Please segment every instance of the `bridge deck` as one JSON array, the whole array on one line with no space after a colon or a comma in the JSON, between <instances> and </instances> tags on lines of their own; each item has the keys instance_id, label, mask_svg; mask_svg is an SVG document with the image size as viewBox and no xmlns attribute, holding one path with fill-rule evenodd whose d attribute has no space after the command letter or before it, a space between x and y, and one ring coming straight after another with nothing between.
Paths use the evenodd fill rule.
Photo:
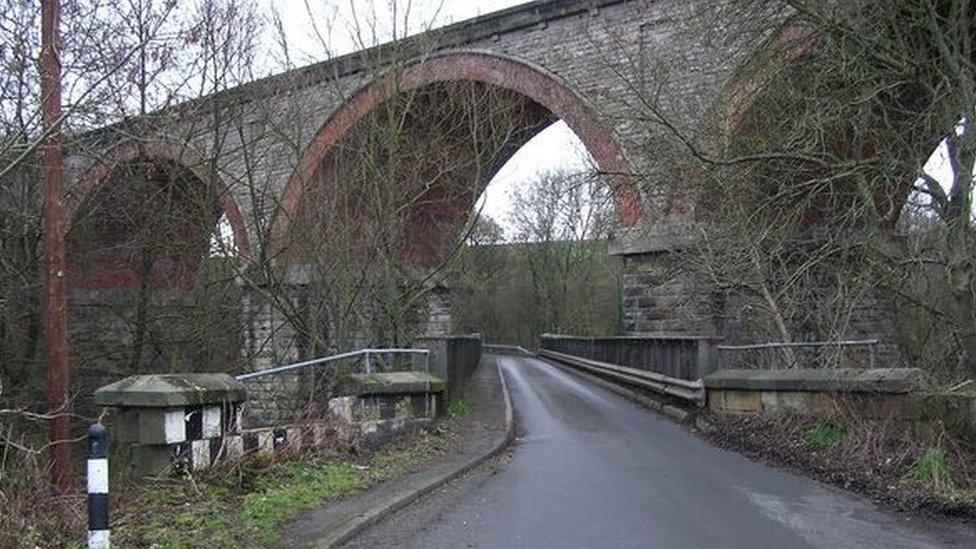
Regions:
<instances>
[{"instance_id":1,"label":"bridge deck","mask_svg":"<svg viewBox=\"0 0 976 549\"><path fill-rule=\"evenodd\" d=\"M739 547L841 548L846 547L940 547L951 541L963 546L976 542L971 531L928 531L921 525L881 511L865 500L754 462L696 439L677 425L617 395L540 360L500 356L512 395L520 436L510 461L495 474L488 468L445 491L432 494L352 542L351 547L652 547L656 548Z\"/></svg>"}]
</instances>

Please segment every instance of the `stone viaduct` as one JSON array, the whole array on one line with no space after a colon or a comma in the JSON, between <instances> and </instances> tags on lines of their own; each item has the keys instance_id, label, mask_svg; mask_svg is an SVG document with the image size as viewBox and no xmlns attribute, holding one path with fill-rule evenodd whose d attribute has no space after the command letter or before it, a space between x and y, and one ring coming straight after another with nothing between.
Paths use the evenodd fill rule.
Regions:
<instances>
[{"instance_id":1,"label":"stone viaduct","mask_svg":"<svg viewBox=\"0 0 976 549\"><path fill-rule=\"evenodd\" d=\"M431 109L445 86L471 82L483 90L497 90L519 106L525 130L514 133L490 164L496 169L527 139L559 118L578 135L613 188L621 228L611 248L626 259L627 273L622 283L626 332L713 331L708 321L691 323L682 308L693 287L680 277L665 276L668 251L680 243L681 229L695 217L694 202L655 192L650 175L657 169L655 147L663 139L651 125L635 122L641 103L652 92L669 112L689 126L712 128L717 143L748 86L737 77L749 47L735 43L734 20L704 28L698 15L714 3L682 0L540 0L441 28L427 35L328 60L177 106L144 119L123 122L82 137L69 159L71 185L66 204L73 225L97 202L100 191L129 164L140 164L150 180L153 165L177 170L193 186L207 188L215 200L210 227L223 217L232 231L237 262L250 262L288 232L305 203L313 202L317 184L356 185L330 171L340 140L385 102L404 92L441 89L417 109ZM405 239L407 251L422 267L436 251L423 246L436 237L423 231L432 219L454 220L469 210L493 171L456 173L458 179L474 178L465 193L433 196L417 213ZM118 253L70 274L76 316L84 314L85 306L140 284L133 265ZM194 265L167 265L162 259L150 268L155 283L170 284L194 270ZM103 246L124 238L125 226L117 223L96 233L106 242L86 245ZM469 156L470 137L456 140L451 155ZM432 303L431 312L443 316L444 304ZM419 130L410 136L420 143L429 137ZM197 245L204 249L208 236L196 234ZM270 319L256 331L275 329Z\"/></svg>"}]
</instances>

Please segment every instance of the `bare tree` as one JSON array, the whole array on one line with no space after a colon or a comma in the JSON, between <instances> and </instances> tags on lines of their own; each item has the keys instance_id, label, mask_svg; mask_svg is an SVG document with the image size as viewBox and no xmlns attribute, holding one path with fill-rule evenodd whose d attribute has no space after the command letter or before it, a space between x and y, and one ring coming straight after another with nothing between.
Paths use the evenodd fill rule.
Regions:
<instances>
[{"instance_id":1,"label":"bare tree","mask_svg":"<svg viewBox=\"0 0 976 549\"><path fill-rule=\"evenodd\" d=\"M898 307L901 322L912 317L928 319L912 326L900 325L902 352L947 376L972 375L975 355L972 198L973 140L969 125L976 99L973 93L973 6L954 2L809 2L801 0L758 0L723 4L720 9L694 11L685 32L748 54L722 97L718 98L709 123L694 123L665 100L661 90L669 75L663 64L620 66L618 72L639 98L630 105L636 118L647 122L646 144L670 167L661 172L644 174L648 185L667 188L671 196L690 196L698 205L698 243L689 248L683 266L718 297L709 304L760 331L753 336L786 340L802 337L833 338L859 332L878 303ZM904 203L913 189L932 198L926 204L934 224L905 236L897 234ZM922 169L933 150L945 139L952 180L940 183ZM923 328L935 321L940 327L933 331ZM742 325L725 328L741 334Z\"/></svg>"},{"instance_id":2,"label":"bare tree","mask_svg":"<svg viewBox=\"0 0 976 549\"><path fill-rule=\"evenodd\" d=\"M507 225L512 238L510 243L472 241L465 251L465 269L456 275L464 295L455 308L455 313L464 329L477 329L493 340L532 345L539 334L547 332L604 335L617 332L619 324L619 262L608 255L606 236L615 224L611 188L592 171L543 173L513 190L510 197L512 206Z\"/></svg>"}]
</instances>

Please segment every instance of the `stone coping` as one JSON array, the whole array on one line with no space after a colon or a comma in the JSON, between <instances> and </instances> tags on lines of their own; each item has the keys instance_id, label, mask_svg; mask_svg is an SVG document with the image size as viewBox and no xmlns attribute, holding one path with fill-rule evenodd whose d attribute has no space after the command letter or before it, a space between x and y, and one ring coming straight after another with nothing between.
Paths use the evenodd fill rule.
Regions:
<instances>
[{"instance_id":1,"label":"stone coping","mask_svg":"<svg viewBox=\"0 0 976 549\"><path fill-rule=\"evenodd\" d=\"M482 334L478 333L473 333L469 334L455 334L433 335L423 335L413 338L417 341L458 340L482 340Z\"/></svg>"},{"instance_id":2,"label":"stone coping","mask_svg":"<svg viewBox=\"0 0 976 549\"><path fill-rule=\"evenodd\" d=\"M131 376L96 390L94 394L94 403L101 406L132 407L157 407L161 408L243 402L246 398L246 390L243 384L228 374L216 373L188 373L184 374L156 374Z\"/></svg>"},{"instance_id":3,"label":"stone coping","mask_svg":"<svg viewBox=\"0 0 976 549\"><path fill-rule=\"evenodd\" d=\"M414 371L404 372L368 373L351 374L343 378L340 387L340 394L352 396L379 394L437 393L445 391L446 383L443 379L435 375L424 372Z\"/></svg>"},{"instance_id":4,"label":"stone coping","mask_svg":"<svg viewBox=\"0 0 976 549\"><path fill-rule=\"evenodd\" d=\"M755 391L824 391L847 392L900 393L910 392L920 388L922 380L922 370L915 368L883 368L881 369L797 369L775 370L720 370L707 376L703 380L706 389L725 389Z\"/></svg>"},{"instance_id":5,"label":"stone coping","mask_svg":"<svg viewBox=\"0 0 976 549\"><path fill-rule=\"evenodd\" d=\"M667 341L671 340L686 341L722 341L724 338L718 335L701 335L670 333L656 333L649 332L645 333L635 333L626 335L610 336L579 336L560 334L540 334L539 340L573 340L593 342L636 341Z\"/></svg>"}]
</instances>

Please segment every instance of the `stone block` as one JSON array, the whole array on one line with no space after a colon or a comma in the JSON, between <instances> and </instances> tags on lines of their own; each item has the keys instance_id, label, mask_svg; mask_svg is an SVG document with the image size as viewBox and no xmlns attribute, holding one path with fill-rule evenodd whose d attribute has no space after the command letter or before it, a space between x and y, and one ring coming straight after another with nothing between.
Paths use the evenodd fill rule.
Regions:
<instances>
[{"instance_id":1,"label":"stone block","mask_svg":"<svg viewBox=\"0 0 976 549\"><path fill-rule=\"evenodd\" d=\"M186 429L185 412L183 408L160 409L150 408L138 410L138 430L135 436L135 441L144 444L167 444L180 443L186 441ZM129 439L133 438L127 434L122 438Z\"/></svg>"},{"instance_id":2,"label":"stone block","mask_svg":"<svg viewBox=\"0 0 976 549\"><path fill-rule=\"evenodd\" d=\"M442 392L447 388L444 380L436 375L424 372L409 371L407 372L396 372L361 374L352 374L345 377L340 384L341 393L348 395L403 394L433 392Z\"/></svg>"},{"instance_id":3,"label":"stone block","mask_svg":"<svg viewBox=\"0 0 976 549\"><path fill-rule=\"evenodd\" d=\"M126 444L139 442L139 409L128 409L116 414L112 423L112 437L113 441Z\"/></svg>"},{"instance_id":4,"label":"stone block","mask_svg":"<svg viewBox=\"0 0 976 549\"><path fill-rule=\"evenodd\" d=\"M415 432L420 429L431 425L433 420L429 418L410 418L408 419L390 419L364 422L358 425L358 429L364 441L368 444L374 445L382 443L397 435Z\"/></svg>"},{"instance_id":5,"label":"stone block","mask_svg":"<svg viewBox=\"0 0 976 549\"><path fill-rule=\"evenodd\" d=\"M355 415L353 410L355 405L357 405L357 397L353 396L345 396L330 399L329 404L330 413L337 418L349 422L353 422Z\"/></svg>"},{"instance_id":6,"label":"stone block","mask_svg":"<svg viewBox=\"0 0 976 549\"><path fill-rule=\"evenodd\" d=\"M297 426L294 426L286 428L286 442L288 451L295 452L301 451L303 448L303 435L302 428Z\"/></svg>"},{"instance_id":7,"label":"stone block","mask_svg":"<svg viewBox=\"0 0 976 549\"><path fill-rule=\"evenodd\" d=\"M210 406L202 409L201 414L201 428L202 438L212 438L221 436L222 432L222 417L223 415L221 406Z\"/></svg>"},{"instance_id":8,"label":"stone block","mask_svg":"<svg viewBox=\"0 0 976 549\"><path fill-rule=\"evenodd\" d=\"M826 391L845 392L904 393L917 389L922 381L922 371L914 368L880 368L878 369L799 369L777 370L720 370L706 376L703 380L706 388L762 391Z\"/></svg>"},{"instance_id":9,"label":"stone block","mask_svg":"<svg viewBox=\"0 0 976 549\"><path fill-rule=\"evenodd\" d=\"M125 470L126 476L137 478L163 476L169 475L175 472L175 463L180 451L178 445L140 444L133 444L129 448Z\"/></svg>"},{"instance_id":10,"label":"stone block","mask_svg":"<svg viewBox=\"0 0 976 549\"><path fill-rule=\"evenodd\" d=\"M904 420L917 419L911 416L917 415L917 408L909 401L913 399L910 395L860 395L855 399L850 400L861 416L869 419L888 420Z\"/></svg>"},{"instance_id":11,"label":"stone block","mask_svg":"<svg viewBox=\"0 0 976 549\"><path fill-rule=\"evenodd\" d=\"M195 440L190 442L190 464L193 471L202 470L211 466L211 440Z\"/></svg>"},{"instance_id":12,"label":"stone block","mask_svg":"<svg viewBox=\"0 0 976 549\"><path fill-rule=\"evenodd\" d=\"M710 412L715 413L725 413L725 391L719 389L707 390L707 405Z\"/></svg>"},{"instance_id":13,"label":"stone block","mask_svg":"<svg viewBox=\"0 0 976 549\"><path fill-rule=\"evenodd\" d=\"M232 435L234 436L229 436L224 439L224 443L226 448L225 455L228 459L241 459L244 455L244 448L243 437L240 435Z\"/></svg>"},{"instance_id":14,"label":"stone block","mask_svg":"<svg viewBox=\"0 0 976 549\"><path fill-rule=\"evenodd\" d=\"M761 392L757 391L749 391L729 390L724 392L724 398L723 407L725 412L734 413L757 413L762 412L763 406Z\"/></svg>"},{"instance_id":15,"label":"stone block","mask_svg":"<svg viewBox=\"0 0 976 549\"><path fill-rule=\"evenodd\" d=\"M710 411L716 413L758 413L763 411L764 402L762 393L757 391L717 390L707 390L707 396L708 406Z\"/></svg>"}]
</instances>

